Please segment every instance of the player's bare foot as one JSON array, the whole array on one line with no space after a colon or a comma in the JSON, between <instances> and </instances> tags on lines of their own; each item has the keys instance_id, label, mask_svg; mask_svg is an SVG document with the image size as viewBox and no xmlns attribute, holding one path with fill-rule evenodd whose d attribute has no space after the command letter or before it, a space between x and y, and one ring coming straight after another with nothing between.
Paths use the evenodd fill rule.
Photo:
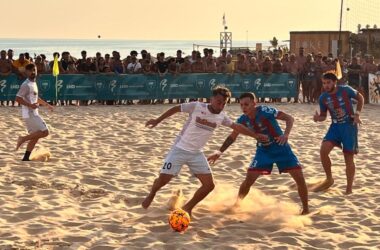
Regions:
<instances>
[{"instance_id":1,"label":"player's bare foot","mask_svg":"<svg viewBox=\"0 0 380 250\"><path fill-rule=\"evenodd\" d=\"M331 177L331 179L327 179L319 185L315 187L312 191L317 192L325 191L326 190L331 187L334 183L334 181Z\"/></svg>"},{"instance_id":2,"label":"player's bare foot","mask_svg":"<svg viewBox=\"0 0 380 250\"><path fill-rule=\"evenodd\" d=\"M192 216L192 210L190 209L188 209L184 207L182 209L188 213L191 218Z\"/></svg>"},{"instance_id":3,"label":"player's bare foot","mask_svg":"<svg viewBox=\"0 0 380 250\"><path fill-rule=\"evenodd\" d=\"M347 195L352 194L352 189L346 189L345 195L346 194Z\"/></svg>"},{"instance_id":4,"label":"player's bare foot","mask_svg":"<svg viewBox=\"0 0 380 250\"><path fill-rule=\"evenodd\" d=\"M305 215L309 214L309 209L307 208L305 209L303 209L301 213L301 215Z\"/></svg>"},{"instance_id":5,"label":"player's bare foot","mask_svg":"<svg viewBox=\"0 0 380 250\"><path fill-rule=\"evenodd\" d=\"M154 198L154 196L148 195L142 203L143 204L141 204L144 209L147 209L150 205L152 202Z\"/></svg>"},{"instance_id":6,"label":"player's bare foot","mask_svg":"<svg viewBox=\"0 0 380 250\"><path fill-rule=\"evenodd\" d=\"M18 150L20 147L24 142L22 137L20 135L17 140L16 150Z\"/></svg>"}]
</instances>

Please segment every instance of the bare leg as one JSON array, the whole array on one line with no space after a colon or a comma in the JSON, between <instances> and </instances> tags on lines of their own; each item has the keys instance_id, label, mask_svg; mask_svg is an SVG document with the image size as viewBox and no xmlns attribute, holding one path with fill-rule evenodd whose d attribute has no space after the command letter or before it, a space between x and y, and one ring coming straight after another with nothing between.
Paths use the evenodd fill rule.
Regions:
<instances>
[{"instance_id":1,"label":"bare leg","mask_svg":"<svg viewBox=\"0 0 380 250\"><path fill-rule=\"evenodd\" d=\"M239 189L238 198L238 199L236 203L237 206L240 201L240 200L244 199L249 192L251 187L255 182L260 175L262 175L258 172L254 171L247 171L246 178L242 183Z\"/></svg>"},{"instance_id":2,"label":"bare leg","mask_svg":"<svg viewBox=\"0 0 380 250\"><path fill-rule=\"evenodd\" d=\"M334 179L333 181L331 170L331 161L329 155L329 154L334 147L333 143L329 141L324 141L321 146L320 153L320 157L322 164L324 170L326 175L326 180L320 185L313 190L317 192L325 190L332 186L334 183Z\"/></svg>"},{"instance_id":3,"label":"bare leg","mask_svg":"<svg viewBox=\"0 0 380 250\"><path fill-rule=\"evenodd\" d=\"M200 181L202 185L201 186L194 194L194 195L191 200L188 201L183 207L184 210L188 212L191 217L192 210L195 206L197 204L201 201L214 189L215 185L213 181L213 179L212 174L197 174L196 176Z\"/></svg>"},{"instance_id":4,"label":"bare leg","mask_svg":"<svg viewBox=\"0 0 380 250\"><path fill-rule=\"evenodd\" d=\"M29 142L28 142L26 150L30 152L32 152L35 146L39 139L31 139L33 140L29 140Z\"/></svg>"},{"instance_id":5,"label":"bare leg","mask_svg":"<svg viewBox=\"0 0 380 250\"><path fill-rule=\"evenodd\" d=\"M18 150L21 145L27 141L32 140L39 139L48 136L49 133L48 130L44 130L46 131L37 131L30 134L26 136L19 136L17 143L16 150Z\"/></svg>"},{"instance_id":6,"label":"bare leg","mask_svg":"<svg viewBox=\"0 0 380 250\"><path fill-rule=\"evenodd\" d=\"M168 183L169 183L173 176L174 175L164 174L161 173L159 176L154 182L150 192L143 202L142 203L142 207L146 209L149 207L155 196L158 190L159 190Z\"/></svg>"},{"instance_id":7,"label":"bare leg","mask_svg":"<svg viewBox=\"0 0 380 250\"><path fill-rule=\"evenodd\" d=\"M301 213L302 215L307 214L309 213L308 202L308 192L306 184L302 171L302 169L293 169L295 170L290 170L289 173L297 184L298 192L299 195L302 203L303 209Z\"/></svg>"},{"instance_id":8,"label":"bare leg","mask_svg":"<svg viewBox=\"0 0 380 250\"><path fill-rule=\"evenodd\" d=\"M346 167L346 173L347 181L346 194L350 194L352 193L352 189L355 173L355 169L354 156L353 154L345 153L344 154L345 161Z\"/></svg>"}]
</instances>

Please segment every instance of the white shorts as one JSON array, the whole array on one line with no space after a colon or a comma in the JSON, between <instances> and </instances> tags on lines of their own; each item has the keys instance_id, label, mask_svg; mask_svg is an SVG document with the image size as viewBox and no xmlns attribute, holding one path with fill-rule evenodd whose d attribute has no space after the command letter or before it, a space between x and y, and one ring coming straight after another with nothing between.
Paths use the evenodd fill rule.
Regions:
<instances>
[{"instance_id":1,"label":"white shorts","mask_svg":"<svg viewBox=\"0 0 380 250\"><path fill-rule=\"evenodd\" d=\"M184 150L175 146L173 146L166 157L165 161L160 173L174 175L174 176L178 175L183 165L187 165L192 173L193 175L200 174L211 174L211 170L208 162L203 152L192 152Z\"/></svg>"},{"instance_id":2,"label":"white shorts","mask_svg":"<svg viewBox=\"0 0 380 250\"><path fill-rule=\"evenodd\" d=\"M28 133L31 133L39 131L44 131L48 130L47 126L43 119L38 115L36 116L31 114L29 118L24 118L25 123L27 128Z\"/></svg>"}]
</instances>

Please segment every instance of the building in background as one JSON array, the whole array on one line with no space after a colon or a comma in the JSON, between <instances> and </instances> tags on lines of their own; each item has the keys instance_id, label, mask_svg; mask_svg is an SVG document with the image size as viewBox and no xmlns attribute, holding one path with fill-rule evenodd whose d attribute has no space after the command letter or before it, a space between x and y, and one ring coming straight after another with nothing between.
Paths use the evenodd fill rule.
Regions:
<instances>
[{"instance_id":1,"label":"building in background","mask_svg":"<svg viewBox=\"0 0 380 250\"><path fill-rule=\"evenodd\" d=\"M329 55L327 54L332 53L334 57L337 57L338 44L339 36L339 31L291 31L290 34L290 51L294 53L298 53L300 47L303 47L305 54L310 53L314 53L316 54L320 52L324 55ZM342 31L340 39L342 46L340 54L343 54L346 58L350 57L351 53L350 39L351 33L350 31Z\"/></svg>"}]
</instances>

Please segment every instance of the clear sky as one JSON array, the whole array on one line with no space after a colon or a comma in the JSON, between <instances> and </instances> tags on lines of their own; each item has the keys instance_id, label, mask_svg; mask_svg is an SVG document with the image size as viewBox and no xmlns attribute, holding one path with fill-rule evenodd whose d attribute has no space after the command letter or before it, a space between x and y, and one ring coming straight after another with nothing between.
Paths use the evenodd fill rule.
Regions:
<instances>
[{"instance_id":1,"label":"clear sky","mask_svg":"<svg viewBox=\"0 0 380 250\"><path fill-rule=\"evenodd\" d=\"M17 0L1 0L0 4L2 22L1 27L0 38L60 38L95 39L99 34L105 39L163 40L219 40L219 31L222 31L222 17L225 12L228 29L233 33L234 40L246 40L248 35L248 40L267 40L275 36L280 40L289 39L289 31L324 30L338 30L339 26L340 0L232 0L228 1L224 0ZM352 5L349 12L345 9L344 18L355 17L359 15L355 9L364 4L359 2L371 2L366 5L370 8L377 7L378 0L347 0L345 5ZM343 29L350 25L356 25L354 20L346 19L343 23ZM370 20L377 18L372 16Z\"/></svg>"}]
</instances>

